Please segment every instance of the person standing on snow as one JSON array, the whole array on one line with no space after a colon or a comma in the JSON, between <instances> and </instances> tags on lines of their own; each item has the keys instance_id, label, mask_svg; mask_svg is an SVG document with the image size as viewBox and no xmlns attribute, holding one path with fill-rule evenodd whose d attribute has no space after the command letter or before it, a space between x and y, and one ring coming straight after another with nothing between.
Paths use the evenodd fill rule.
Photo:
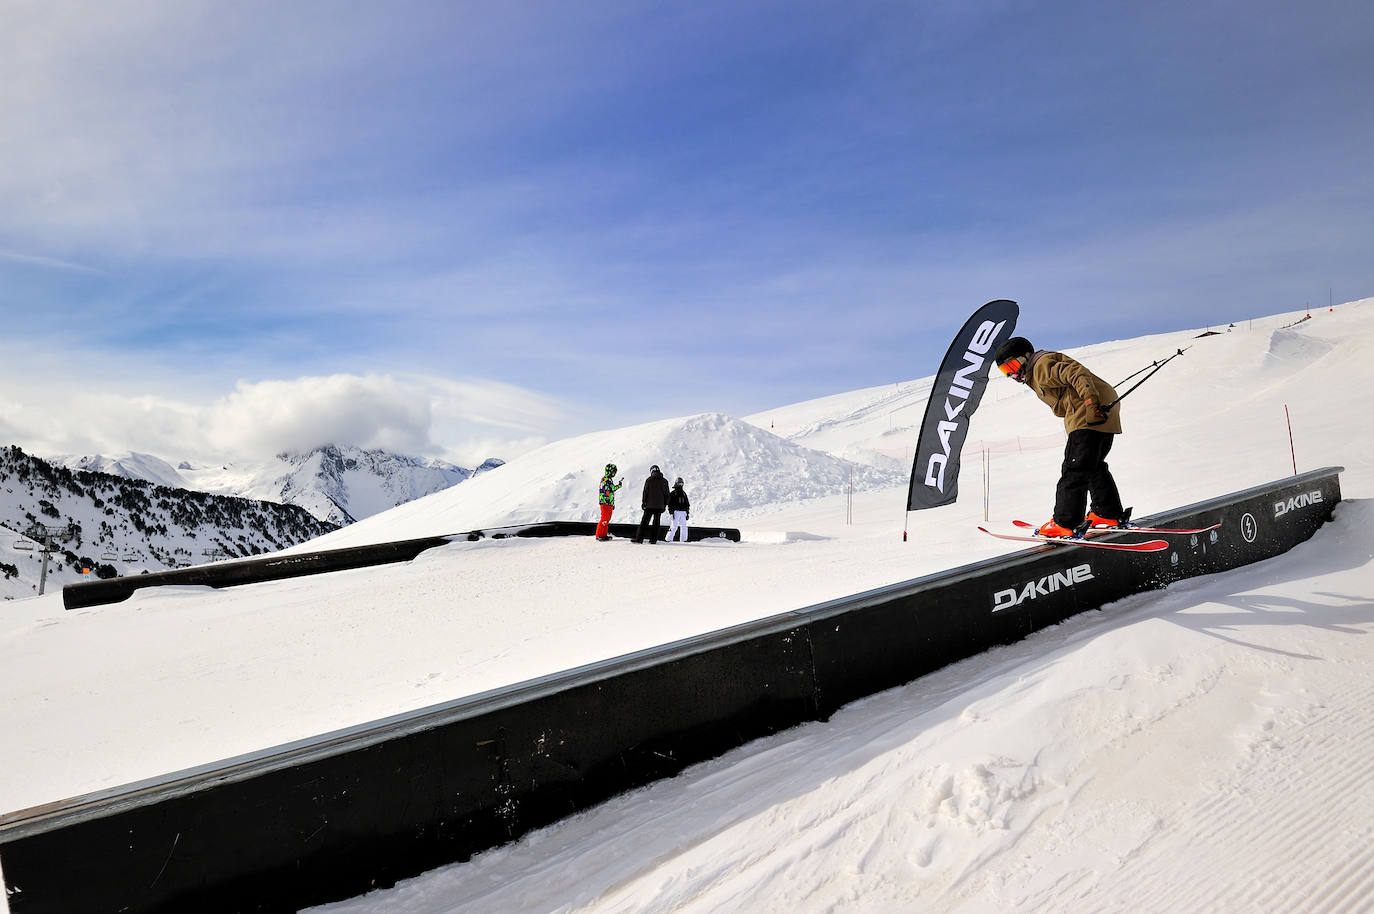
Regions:
<instances>
[{"instance_id":1,"label":"person standing on snow","mask_svg":"<svg viewBox=\"0 0 1374 914\"><path fill-rule=\"evenodd\" d=\"M642 544L647 530L650 544L656 544L661 517L667 503L669 488L666 478L662 475L658 466L654 464L644 485L642 497L643 515L634 542Z\"/></svg>"},{"instance_id":2,"label":"person standing on snow","mask_svg":"<svg viewBox=\"0 0 1374 914\"><path fill-rule=\"evenodd\" d=\"M690 502L684 487L684 480L678 476L667 499L666 505L671 517L671 524L664 542L672 542L676 531L681 531L680 541L686 542L688 537L687 520L689 518Z\"/></svg>"},{"instance_id":3,"label":"person standing on snow","mask_svg":"<svg viewBox=\"0 0 1374 914\"><path fill-rule=\"evenodd\" d=\"M1053 517L1035 531L1041 536L1066 537L1083 527L1116 527L1128 522L1131 509L1122 507L1119 492L1105 459L1122 427L1119 405L1104 411L1102 403L1115 404L1119 398L1114 388L1075 360L1057 351L1035 350L1027 339L1013 336L998 349L993 358L1004 375L1026 385L1064 421L1068 437L1056 493ZM1084 515L1091 496L1091 509Z\"/></svg>"},{"instance_id":4,"label":"person standing on snow","mask_svg":"<svg viewBox=\"0 0 1374 914\"><path fill-rule=\"evenodd\" d=\"M605 471L600 483L598 500L600 508L600 521L596 529L596 540L601 541L606 541L610 539L608 530L611 517L614 509L615 493L623 484L623 478L617 482L613 482L613 478L618 469L614 463L608 463L605 467Z\"/></svg>"}]
</instances>

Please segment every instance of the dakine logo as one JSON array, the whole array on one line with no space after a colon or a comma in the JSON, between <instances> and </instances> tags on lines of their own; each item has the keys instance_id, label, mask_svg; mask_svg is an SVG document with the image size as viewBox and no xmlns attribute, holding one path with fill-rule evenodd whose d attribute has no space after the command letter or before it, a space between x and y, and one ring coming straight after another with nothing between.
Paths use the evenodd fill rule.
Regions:
<instances>
[{"instance_id":1,"label":"dakine logo","mask_svg":"<svg viewBox=\"0 0 1374 914\"><path fill-rule=\"evenodd\" d=\"M1285 501L1274 503L1275 518L1281 517L1292 511L1312 505L1322 503L1323 499L1321 490L1318 490L1298 495Z\"/></svg>"},{"instance_id":2,"label":"dakine logo","mask_svg":"<svg viewBox=\"0 0 1374 914\"><path fill-rule=\"evenodd\" d=\"M1071 587L1083 581L1094 579L1090 564L1082 564L1071 569L1046 576L1017 588L1010 588L995 593L993 613L1014 607L1028 600L1033 600L1040 596L1046 596L1063 588Z\"/></svg>"},{"instance_id":3,"label":"dakine logo","mask_svg":"<svg viewBox=\"0 0 1374 914\"><path fill-rule=\"evenodd\" d=\"M1005 325L1005 321L999 322L985 321L979 326L963 356L966 365L954 373L944 399L945 419L939 422L937 430L942 449L942 453L932 453L929 459L924 484L938 488L941 493L945 493L945 472L952 449L952 440L961 427L960 423L968 419L962 414L974 386L973 377L984 367L986 354Z\"/></svg>"}]
</instances>

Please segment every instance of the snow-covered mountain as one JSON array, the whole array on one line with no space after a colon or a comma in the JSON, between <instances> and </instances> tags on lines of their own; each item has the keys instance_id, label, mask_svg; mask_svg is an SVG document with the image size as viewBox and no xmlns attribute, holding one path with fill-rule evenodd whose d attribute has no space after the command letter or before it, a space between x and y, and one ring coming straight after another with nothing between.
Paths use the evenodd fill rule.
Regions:
<instances>
[{"instance_id":1,"label":"snow-covered mountain","mask_svg":"<svg viewBox=\"0 0 1374 914\"><path fill-rule=\"evenodd\" d=\"M298 506L172 488L125 475L59 466L24 453L19 447L0 447L0 598L9 599L36 595L43 577L41 540L35 526L51 531L53 551L46 572L46 593L84 578L82 568L99 577L155 571L227 557L238 557L276 551L335 529Z\"/></svg>"},{"instance_id":2,"label":"snow-covered mountain","mask_svg":"<svg viewBox=\"0 0 1374 914\"><path fill-rule=\"evenodd\" d=\"M128 479L139 479L170 488L189 488L178 470L166 461L153 455L136 452L126 452L117 456L109 457L101 455L83 456L61 456L45 458L49 463L70 469L108 474Z\"/></svg>"},{"instance_id":3,"label":"snow-covered mountain","mask_svg":"<svg viewBox=\"0 0 1374 914\"><path fill-rule=\"evenodd\" d=\"M442 460L401 455L382 450L326 445L304 453L283 453L265 461L218 465L181 462L175 465L149 454L129 453L113 456L65 456L50 458L51 462L76 470L91 470L146 481L165 486L300 506L319 519L335 525L344 525L441 490L503 464L499 459L491 458L472 470Z\"/></svg>"},{"instance_id":4,"label":"snow-covered mountain","mask_svg":"<svg viewBox=\"0 0 1374 914\"><path fill-rule=\"evenodd\" d=\"M269 460L254 464L237 464L226 467L189 466L180 471L189 488L298 505L320 519L342 526L465 481L477 472L440 460L404 456L385 451L328 445L303 453L282 453Z\"/></svg>"}]
</instances>

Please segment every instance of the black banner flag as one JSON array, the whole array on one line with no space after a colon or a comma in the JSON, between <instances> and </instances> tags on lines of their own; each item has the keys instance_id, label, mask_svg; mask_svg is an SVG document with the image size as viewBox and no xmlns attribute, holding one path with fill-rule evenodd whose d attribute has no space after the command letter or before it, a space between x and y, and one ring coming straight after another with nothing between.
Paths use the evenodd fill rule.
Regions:
<instances>
[{"instance_id":1,"label":"black banner flag","mask_svg":"<svg viewBox=\"0 0 1374 914\"><path fill-rule=\"evenodd\" d=\"M957 499L960 452L968 433L969 421L980 403L986 386L993 353L1013 333L1019 313L1019 306L1011 300L996 300L986 304L970 318L956 336L942 363L934 383L919 435L910 483L907 510L911 511L951 504Z\"/></svg>"}]
</instances>

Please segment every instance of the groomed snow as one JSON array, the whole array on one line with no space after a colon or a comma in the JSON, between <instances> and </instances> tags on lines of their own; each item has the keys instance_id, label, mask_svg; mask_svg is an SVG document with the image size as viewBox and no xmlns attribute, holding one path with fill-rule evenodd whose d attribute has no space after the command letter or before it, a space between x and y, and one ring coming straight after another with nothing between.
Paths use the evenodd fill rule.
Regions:
<instances>
[{"instance_id":1,"label":"groomed snow","mask_svg":"<svg viewBox=\"0 0 1374 914\"><path fill-rule=\"evenodd\" d=\"M330 912L598 912L1145 911L1346 911L1374 909L1374 750L1374 508L1374 437L1360 402L1374 381L1374 299L1325 310L1263 318L1199 340L1195 331L1090 346L1074 353L1111 382L1192 345L1124 403L1125 432L1111 458L1125 498L1141 516L1290 475L1289 417L1299 471L1340 464L1345 502L1313 541L1269 562L1129 599L844 709L832 718L763 740L475 858L371 895L317 909ZM1048 517L1063 438L1057 422L1029 392L996 377L973 423L956 505L905 517L905 463L929 386L927 379L831 397L738 420L709 413L561 441L455 488L378 515L316 542L327 547L549 518L588 517L597 475L609 459L628 477L616 520L637 519L638 490L650 462L686 479L696 522L741 526L745 542L644 546L576 540L507 540L452 544L406 564L220 591L196 588L147 590L118 605L65 613L57 595L0 606L0 670L5 692L0 810L14 810L297 739L1009 551L973 528L983 519L982 450L990 452L992 518ZM1051 347L1025 315L1020 332Z\"/></svg>"}]
</instances>

